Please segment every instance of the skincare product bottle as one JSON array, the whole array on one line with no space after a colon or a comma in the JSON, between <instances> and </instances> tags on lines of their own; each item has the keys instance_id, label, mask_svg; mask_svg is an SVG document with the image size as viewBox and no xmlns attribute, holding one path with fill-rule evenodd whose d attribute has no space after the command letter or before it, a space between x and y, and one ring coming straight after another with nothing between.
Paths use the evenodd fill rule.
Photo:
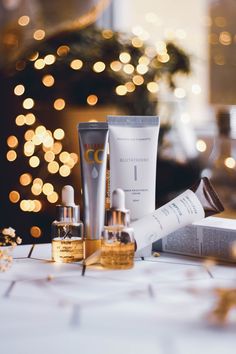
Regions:
<instances>
[{"instance_id":1,"label":"skincare product bottle","mask_svg":"<svg viewBox=\"0 0 236 354\"><path fill-rule=\"evenodd\" d=\"M130 219L130 215L129 211L125 207L125 192L121 189L115 189L112 194L112 205L110 209L106 211L106 226L104 228L102 241L101 256L100 262L104 267L112 269L128 269L133 267L134 263L134 256L135 248L134 233L133 228L129 227Z\"/></svg>"},{"instance_id":2,"label":"skincare product bottle","mask_svg":"<svg viewBox=\"0 0 236 354\"><path fill-rule=\"evenodd\" d=\"M52 224L52 258L55 262L64 263L81 261L84 257L83 227L83 224L80 220L80 212L79 205L75 205L74 200L74 191L73 186L67 185L62 188L62 204L57 206L57 218Z\"/></svg>"}]
</instances>

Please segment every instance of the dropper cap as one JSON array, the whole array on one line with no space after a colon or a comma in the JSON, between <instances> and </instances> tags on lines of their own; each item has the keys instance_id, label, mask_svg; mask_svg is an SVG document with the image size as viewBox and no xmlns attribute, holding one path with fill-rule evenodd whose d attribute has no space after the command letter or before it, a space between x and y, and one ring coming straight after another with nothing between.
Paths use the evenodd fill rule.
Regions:
<instances>
[{"instance_id":1,"label":"dropper cap","mask_svg":"<svg viewBox=\"0 0 236 354\"><path fill-rule=\"evenodd\" d=\"M119 188L115 190L114 190L112 194L112 200L111 207L110 209L106 211L105 224L107 226L116 225L129 226L130 222L130 212L129 210L125 208L125 194L123 190Z\"/></svg>"},{"instance_id":2,"label":"dropper cap","mask_svg":"<svg viewBox=\"0 0 236 354\"><path fill-rule=\"evenodd\" d=\"M80 210L79 205L74 204L74 189L71 185L67 185L62 188L61 198L62 200L62 205L57 205L57 220L59 221L74 222L78 222L80 218Z\"/></svg>"}]
</instances>

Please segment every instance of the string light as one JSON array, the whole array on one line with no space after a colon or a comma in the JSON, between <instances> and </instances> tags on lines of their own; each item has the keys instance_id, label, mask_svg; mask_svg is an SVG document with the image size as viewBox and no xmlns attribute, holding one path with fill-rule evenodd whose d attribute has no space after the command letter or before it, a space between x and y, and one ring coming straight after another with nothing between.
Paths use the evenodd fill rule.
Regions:
<instances>
[{"instance_id":1,"label":"string light","mask_svg":"<svg viewBox=\"0 0 236 354\"><path fill-rule=\"evenodd\" d=\"M35 168L39 166L40 162L39 158L37 156L34 156L30 157L29 161L29 165L33 168Z\"/></svg>"},{"instance_id":2,"label":"string light","mask_svg":"<svg viewBox=\"0 0 236 354\"><path fill-rule=\"evenodd\" d=\"M34 152L35 148L34 143L31 141L27 141L24 145L24 154L27 156L32 156Z\"/></svg>"},{"instance_id":3,"label":"string light","mask_svg":"<svg viewBox=\"0 0 236 354\"><path fill-rule=\"evenodd\" d=\"M196 143L196 149L200 152L205 152L207 148L207 146L204 140L199 139Z\"/></svg>"},{"instance_id":4,"label":"string light","mask_svg":"<svg viewBox=\"0 0 236 354\"><path fill-rule=\"evenodd\" d=\"M125 64L123 68L124 72L127 74L132 74L134 71L134 66L131 64Z\"/></svg>"},{"instance_id":5,"label":"string light","mask_svg":"<svg viewBox=\"0 0 236 354\"><path fill-rule=\"evenodd\" d=\"M217 16L215 19L215 23L217 27L225 27L227 24L226 18L222 16Z\"/></svg>"},{"instance_id":6,"label":"string light","mask_svg":"<svg viewBox=\"0 0 236 354\"><path fill-rule=\"evenodd\" d=\"M87 103L91 106L92 106L96 105L98 101L98 97L95 95L89 95L87 98Z\"/></svg>"},{"instance_id":7,"label":"string light","mask_svg":"<svg viewBox=\"0 0 236 354\"><path fill-rule=\"evenodd\" d=\"M34 132L31 128L30 130L27 130L24 135L25 140L28 141L32 140L34 136Z\"/></svg>"},{"instance_id":8,"label":"string light","mask_svg":"<svg viewBox=\"0 0 236 354\"><path fill-rule=\"evenodd\" d=\"M16 125L19 126L23 126L25 123L25 116L21 114L22 115L18 115L15 120Z\"/></svg>"},{"instance_id":9,"label":"string light","mask_svg":"<svg viewBox=\"0 0 236 354\"><path fill-rule=\"evenodd\" d=\"M143 75L143 74L147 73L148 69L148 66L144 64L138 64L136 68L136 70L139 74Z\"/></svg>"},{"instance_id":10,"label":"string light","mask_svg":"<svg viewBox=\"0 0 236 354\"><path fill-rule=\"evenodd\" d=\"M138 86L143 84L144 82L144 78L140 75L135 75L132 79L133 83Z\"/></svg>"},{"instance_id":11,"label":"string light","mask_svg":"<svg viewBox=\"0 0 236 354\"><path fill-rule=\"evenodd\" d=\"M57 202L59 198L58 194L54 191L53 193L47 196L47 200L51 203L56 203Z\"/></svg>"},{"instance_id":12,"label":"string light","mask_svg":"<svg viewBox=\"0 0 236 354\"><path fill-rule=\"evenodd\" d=\"M38 60L39 54L38 52L34 52L27 58L31 61L35 61L37 58Z\"/></svg>"},{"instance_id":13,"label":"string light","mask_svg":"<svg viewBox=\"0 0 236 354\"><path fill-rule=\"evenodd\" d=\"M59 111L64 109L65 107L65 100L61 98L59 98L55 100L54 103L54 109Z\"/></svg>"},{"instance_id":14,"label":"string light","mask_svg":"<svg viewBox=\"0 0 236 354\"><path fill-rule=\"evenodd\" d=\"M65 133L63 129L59 128L58 128L54 131L53 135L55 139L60 140L61 140L65 137Z\"/></svg>"},{"instance_id":15,"label":"string light","mask_svg":"<svg viewBox=\"0 0 236 354\"><path fill-rule=\"evenodd\" d=\"M93 66L93 70L97 73L100 73L104 71L106 67L105 63L101 61L96 62Z\"/></svg>"},{"instance_id":16,"label":"string light","mask_svg":"<svg viewBox=\"0 0 236 354\"><path fill-rule=\"evenodd\" d=\"M147 84L147 88L149 92L153 93L157 93L159 89L159 85L155 82L150 82L148 83Z\"/></svg>"},{"instance_id":17,"label":"string light","mask_svg":"<svg viewBox=\"0 0 236 354\"><path fill-rule=\"evenodd\" d=\"M57 52L58 56L65 56L69 53L70 49L69 46L65 45L61 45L63 46L58 47Z\"/></svg>"},{"instance_id":18,"label":"string light","mask_svg":"<svg viewBox=\"0 0 236 354\"><path fill-rule=\"evenodd\" d=\"M21 84L20 84L16 86L15 86L14 90L14 94L18 96L19 96L23 95L25 91L25 87Z\"/></svg>"},{"instance_id":19,"label":"string light","mask_svg":"<svg viewBox=\"0 0 236 354\"><path fill-rule=\"evenodd\" d=\"M125 86L127 90L127 92L131 92L135 91L135 86L133 82L127 82L126 84L125 82Z\"/></svg>"},{"instance_id":20,"label":"string light","mask_svg":"<svg viewBox=\"0 0 236 354\"><path fill-rule=\"evenodd\" d=\"M140 65L141 64L146 65L146 66L149 65L150 61L150 59L146 56L141 56L138 61Z\"/></svg>"},{"instance_id":21,"label":"string light","mask_svg":"<svg viewBox=\"0 0 236 354\"><path fill-rule=\"evenodd\" d=\"M21 175L19 179L19 181L21 185L26 186L30 184L32 180L32 177L29 173L25 173Z\"/></svg>"},{"instance_id":22,"label":"string light","mask_svg":"<svg viewBox=\"0 0 236 354\"><path fill-rule=\"evenodd\" d=\"M121 54L120 52L119 58L121 62L125 64L130 62L131 58L130 54L126 52L122 52Z\"/></svg>"},{"instance_id":23,"label":"string light","mask_svg":"<svg viewBox=\"0 0 236 354\"><path fill-rule=\"evenodd\" d=\"M219 42L223 45L227 46L231 44L232 40L231 34L228 32L227 31L223 31L222 33L221 31L219 38Z\"/></svg>"},{"instance_id":24,"label":"string light","mask_svg":"<svg viewBox=\"0 0 236 354\"><path fill-rule=\"evenodd\" d=\"M39 238L40 237L42 233L41 229L37 226L34 226L30 228L30 232L31 236L35 238Z\"/></svg>"},{"instance_id":25,"label":"string light","mask_svg":"<svg viewBox=\"0 0 236 354\"><path fill-rule=\"evenodd\" d=\"M34 203L34 207L33 212L39 212L42 208L42 204L39 200L35 200L33 201Z\"/></svg>"},{"instance_id":26,"label":"string light","mask_svg":"<svg viewBox=\"0 0 236 354\"><path fill-rule=\"evenodd\" d=\"M158 56L158 60L162 63L167 63L169 61L170 57L167 53L162 53L164 54L159 54Z\"/></svg>"},{"instance_id":27,"label":"string light","mask_svg":"<svg viewBox=\"0 0 236 354\"><path fill-rule=\"evenodd\" d=\"M60 153L62 149L62 144L59 142L55 142L53 145L52 150L54 153L56 155Z\"/></svg>"},{"instance_id":28,"label":"string light","mask_svg":"<svg viewBox=\"0 0 236 354\"><path fill-rule=\"evenodd\" d=\"M127 89L125 85L120 85L118 86L117 86L115 90L117 95L122 96L126 95L127 93Z\"/></svg>"},{"instance_id":29,"label":"string light","mask_svg":"<svg viewBox=\"0 0 236 354\"><path fill-rule=\"evenodd\" d=\"M25 69L26 64L24 60L20 60L16 62L16 66L15 66L17 71L21 71Z\"/></svg>"},{"instance_id":30,"label":"string light","mask_svg":"<svg viewBox=\"0 0 236 354\"><path fill-rule=\"evenodd\" d=\"M114 34L112 30L108 29L106 29L102 31L102 34L103 38L107 39L111 39L112 38Z\"/></svg>"},{"instance_id":31,"label":"string light","mask_svg":"<svg viewBox=\"0 0 236 354\"><path fill-rule=\"evenodd\" d=\"M59 170L59 166L58 162L54 161L50 162L49 163L47 167L47 168L49 172L49 173L54 174L58 172Z\"/></svg>"},{"instance_id":32,"label":"string light","mask_svg":"<svg viewBox=\"0 0 236 354\"><path fill-rule=\"evenodd\" d=\"M33 34L33 38L38 41L39 41L45 38L45 31L41 29L36 30Z\"/></svg>"},{"instance_id":33,"label":"string light","mask_svg":"<svg viewBox=\"0 0 236 354\"><path fill-rule=\"evenodd\" d=\"M29 109L33 108L34 104L34 100L31 98L26 98L23 102L22 107L23 105L23 108L28 110Z\"/></svg>"},{"instance_id":34,"label":"string light","mask_svg":"<svg viewBox=\"0 0 236 354\"><path fill-rule=\"evenodd\" d=\"M20 200L20 196L19 192L18 192L14 190L10 192L9 195L9 199L12 203L16 203Z\"/></svg>"},{"instance_id":35,"label":"string light","mask_svg":"<svg viewBox=\"0 0 236 354\"><path fill-rule=\"evenodd\" d=\"M69 157L73 159L75 164L78 162L78 158L79 159L77 154L75 153L71 153L70 155L71 156Z\"/></svg>"},{"instance_id":36,"label":"string light","mask_svg":"<svg viewBox=\"0 0 236 354\"><path fill-rule=\"evenodd\" d=\"M80 70L82 68L83 64L83 63L82 61L78 59L74 59L70 64L70 67L75 70Z\"/></svg>"},{"instance_id":37,"label":"string light","mask_svg":"<svg viewBox=\"0 0 236 354\"><path fill-rule=\"evenodd\" d=\"M27 113L24 118L25 124L31 126L29 125L33 125L35 123L36 119L35 115L32 113Z\"/></svg>"},{"instance_id":38,"label":"string light","mask_svg":"<svg viewBox=\"0 0 236 354\"><path fill-rule=\"evenodd\" d=\"M44 57L44 61L46 65L51 65L55 63L56 59L56 58L53 54L49 54Z\"/></svg>"},{"instance_id":39,"label":"string light","mask_svg":"<svg viewBox=\"0 0 236 354\"><path fill-rule=\"evenodd\" d=\"M227 158L226 158L224 162L225 166L229 168L230 169L231 169L235 168L236 164L235 159L233 157L229 157Z\"/></svg>"},{"instance_id":40,"label":"string light","mask_svg":"<svg viewBox=\"0 0 236 354\"><path fill-rule=\"evenodd\" d=\"M53 86L55 81L54 77L51 75L45 75L42 79L42 84L43 82L44 86L49 87Z\"/></svg>"},{"instance_id":41,"label":"string light","mask_svg":"<svg viewBox=\"0 0 236 354\"><path fill-rule=\"evenodd\" d=\"M55 154L51 151L47 151L44 155L44 157L45 161L50 162L52 162L55 158Z\"/></svg>"},{"instance_id":42,"label":"string light","mask_svg":"<svg viewBox=\"0 0 236 354\"><path fill-rule=\"evenodd\" d=\"M110 67L113 71L117 72L121 70L122 69L122 65L120 61L114 61L110 63Z\"/></svg>"},{"instance_id":43,"label":"string light","mask_svg":"<svg viewBox=\"0 0 236 354\"><path fill-rule=\"evenodd\" d=\"M133 47L137 48L141 48L143 45L143 41L138 37L134 37L131 42L132 42Z\"/></svg>"},{"instance_id":44,"label":"string light","mask_svg":"<svg viewBox=\"0 0 236 354\"><path fill-rule=\"evenodd\" d=\"M32 195L33 194L37 196L41 194L42 192L42 186L38 183L33 183L32 187L31 188Z\"/></svg>"},{"instance_id":45,"label":"string light","mask_svg":"<svg viewBox=\"0 0 236 354\"><path fill-rule=\"evenodd\" d=\"M29 24L30 20L29 16L25 15L21 16L18 20L18 24L21 26L27 26Z\"/></svg>"},{"instance_id":46,"label":"string light","mask_svg":"<svg viewBox=\"0 0 236 354\"><path fill-rule=\"evenodd\" d=\"M44 68L46 64L45 63L43 59L41 58L42 59L37 59L34 63L34 65L35 69L40 70Z\"/></svg>"},{"instance_id":47,"label":"string light","mask_svg":"<svg viewBox=\"0 0 236 354\"><path fill-rule=\"evenodd\" d=\"M18 141L17 137L12 135L11 137L10 135L7 139L7 145L11 148L16 148L18 145Z\"/></svg>"},{"instance_id":48,"label":"string light","mask_svg":"<svg viewBox=\"0 0 236 354\"><path fill-rule=\"evenodd\" d=\"M71 172L70 168L66 165L62 165L59 170L59 172L62 177L65 177L69 176Z\"/></svg>"},{"instance_id":49,"label":"string light","mask_svg":"<svg viewBox=\"0 0 236 354\"><path fill-rule=\"evenodd\" d=\"M59 160L63 163L67 163L65 162L69 161L70 157L70 154L67 152L66 151L62 152L59 156Z\"/></svg>"},{"instance_id":50,"label":"string light","mask_svg":"<svg viewBox=\"0 0 236 354\"><path fill-rule=\"evenodd\" d=\"M43 186L42 190L45 195L49 195L53 193L54 189L53 185L50 183L45 183Z\"/></svg>"},{"instance_id":51,"label":"string light","mask_svg":"<svg viewBox=\"0 0 236 354\"><path fill-rule=\"evenodd\" d=\"M17 157L17 153L13 150L9 150L6 155L7 160L10 162L11 162L15 161Z\"/></svg>"}]
</instances>

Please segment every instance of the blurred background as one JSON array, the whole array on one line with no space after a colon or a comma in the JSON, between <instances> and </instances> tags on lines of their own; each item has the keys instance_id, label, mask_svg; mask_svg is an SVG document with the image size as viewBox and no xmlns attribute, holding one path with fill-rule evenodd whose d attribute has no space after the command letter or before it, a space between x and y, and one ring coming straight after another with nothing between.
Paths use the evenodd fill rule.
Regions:
<instances>
[{"instance_id":1,"label":"blurred background","mask_svg":"<svg viewBox=\"0 0 236 354\"><path fill-rule=\"evenodd\" d=\"M161 127L158 152L156 201L158 207L190 186L202 175L210 177L225 205L226 210L222 216L232 217L236 216L236 142L236 94L235 90L236 74L236 0L202 0L194 1L180 0L173 7L173 1L148 0L144 2L140 0L56 0L0 0L0 67L1 89L0 99L1 107L1 179L0 198L1 208L0 227L12 226L26 243L51 241L50 226L55 216L55 205L60 202L60 192L63 185L72 184L76 191L76 202L81 204L81 191L77 126L80 121L105 121L107 114L160 115Z\"/></svg>"}]
</instances>

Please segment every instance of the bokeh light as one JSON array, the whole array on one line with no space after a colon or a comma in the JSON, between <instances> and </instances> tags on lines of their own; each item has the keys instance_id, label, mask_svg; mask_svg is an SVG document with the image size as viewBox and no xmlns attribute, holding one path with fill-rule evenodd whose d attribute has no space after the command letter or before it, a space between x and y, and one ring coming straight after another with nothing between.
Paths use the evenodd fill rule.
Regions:
<instances>
[{"instance_id":1,"label":"bokeh light","mask_svg":"<svg viewBox=\"0 0 236 354\"><path fill-rule=\"evenodd\" d=\"M98 101L98 97L96 95L92 94L93 95L89 95L87 98L87 103L91 106L92 106L96 105Z\"/></svg>"},{"instance_id":2,"label":"bokeh light","mask_svg":"<svg viewBox=\"0 0 236 354\"><path fill-rule=\"evenodd\" d=\"M20 196L19 192L18 192L14 190L10 192L9 195L9 199L12 203L16 203L20 200Z\"/></svg>"},{"instance_id":3,"label":"bokeh light","mask_svg":"<svg viewBox=\"0 0 236 354\"><path fill-rule=\"evenodd\" d=\"M74 70L80 70L82 68L83 64L83 62L79 59L75 59L70 63L70 67Z\"/></svg>"},{"instance_id":4,"label":"bokeh light","mask_svg":"<svg viewBox=\"0 0 236 354\"><path fill-rule=\"evenodd\" d=\"M63 110L65 107L65 100L61 98L59 98L54 101L54 106L55 110Z\"/></svg>"},{"instance_id":5,"label":"bokeh light","mask_svg":"<svg viewBox=\"0 0 236 354\"><path fill-rule=\"evenodd\" d=\"M16 148L18 145L18 140L16 136L12 135L13 136L9 136L7 139L7 145L11 148Z\"/></svg>"}]
</instances>

